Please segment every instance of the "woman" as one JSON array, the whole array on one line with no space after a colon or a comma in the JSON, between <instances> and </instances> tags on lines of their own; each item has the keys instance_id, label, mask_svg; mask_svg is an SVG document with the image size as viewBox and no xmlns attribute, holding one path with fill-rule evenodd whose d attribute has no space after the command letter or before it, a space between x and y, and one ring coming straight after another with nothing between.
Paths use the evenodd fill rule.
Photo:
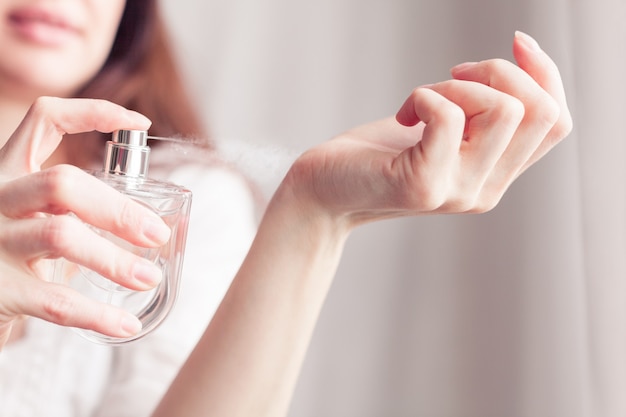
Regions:
<instances>
[{"instance_id":1,"label":"woman","mask_svg":"<svg viewBox=\"0 0 626 417\"><path fill-rule=\"evenodd\" d=\"M500 60L461 64L452 70L453 79L414 90L395 116L356 128L306 152L294 163L268 205L253 242L223 301L203 335L187 326L204 326L212 312L198 306L211 291L208 287L179 302L175 312L155 337L115 352L97 350L84 364L96 386L84 388L73 382L60 385L57 415L148 415L160 400L153 415L285 415L309 338L349 232L362 223L396 216L487 211L495 205L512 181L568 134L571 123L557 67L529 36L517 32L513 49L519 66ZM46 257L63 257L96 270L131 287L154 284L159 276L136 266L139 261L126 253L109 249L63 214L71 210L85 221L147 246L157 246L167 239L167 230L147 213L67 164L90 166L96 153L82 150L88 140L59 142L64 133L148 128L150 122L141 115L103 101L37 98L42 95L69 97L83 91L82 96L108 98L149 116L155 122L154 134L193 133L186 123L157 129L157 121L178 120L170 108L150 107L171 93L144 98L154 81L135 89L99 87L116 78L126 87L156 68L152 54L137 54L142 37L128 34L126 28L138 28L137 2L75 2L64 11L38 2L5 1L2 6L4 59L0 62L1 106L7 142L0 152L1 273L0 322L6 337L22 314L64 325L88 328L112 335L126 335L137 331L137 322L120 311L85 301L63 287L42 281ZM202 171L202 180L190 186L196 196L211 194L226 181L237 195L194 205L194 214L210 223L187 245L194 254L185 266L185 281L206 283L211 274L207 243L221 250L225 240L207 231L207 227L248 220L226 246L233 264L239 264L237 254L248 249L252 201L241 178L218 167L193 166L176 169L164 166L159 174L184 184ZM16 340L6 345L15 363L28 364L27 355L21 357L22 343L30 338L44 339L42 327L11 333ZM180 355L167 347L181 338L187 347L200 339L171 386L170 380L189 350ZM162 355L171 358L167 373L152 375ZM22 389L16 409L35 408ZM65 333L57 338L59 347L71 343ZM72 372L63 365L54 371L62 375ZM102 94L111 91L123 93L119 98ZM220 274L228 277L230 267L224 267ZM119 23L120 31L108 56ZM41 218L41 212L60 215ZM239 207L241 218L230 210ZM46 415L54 415L47 403ZM231 216L218 216L222 209ZM117 366L108 374L109 363ZM147 36L163 43L164 38ZM69 242L58 237L72 236Z\"/></svg>"},{"instance_id":2,"label":"woman","mask_svg":"<svg viewBox=\"0 0 626 417\"><path fill-rule=\"evenodd\" d=\"M194 194L181 292L175 309L162 326L148 337L119 349L112 349L86 342L71 331L36 320L11 320L16 314L41 315L2 300L0 326L12 324L11 340L0 354L0 415L148 415L201 335L247 251L256 228L256 208L247 183L243 177L219 164L208 161L201 167L167 145L154 142L149 175L171 180L191 188ZM4 52L0 60L0 116L3 142L9 138L33 103L31 116L42 108L60 110L56 100L39 96L105 98L149 116L153 122L135 114L124 125L144 129L157 136L179 135L206 138L175 70L155 1L136 0L47 2L1 0L0 5L0 43ZM51 166L61 162L92 169L101 169L105 142L111 134L88 132L66 136L45 165ZM123 203L79 172L66 172L57 181L75 198L90 204L85 208L90 215L100 208L116 209ZM18 186L18 192L5 189L0 200L4 208L2 218L15 215L20 203L48 198L59 194L42 183L37 199L19 194L30 188L36 179ZM10 236L10 228L3 228L0 246L38 241L48 226L30 228L29 235ZM120 277L129 276L120 265L134 266L128 254L116 252L110 259L100 256L93 260L105 267L117 265ZM13 282L26 283L31 276L29 264L25 276L19 278L3 264L1 268L3 296ZM100 107L109 103L78 101L63 103L71 118L89 106ZM91 322L110 334L99 312L84 310L75 316ZM17 177L27 173L4 158L0 164L4 176ZM27 298L14 292L16 302L31 301L40 292L29 285ZM42 287L41 297L49 303L56 299L53 293ZM67 233L80 249L83 228L79 234ZM109 195L107 204L91 204L105 195ZM137 325L134 316L126 320L131 327ZM111 123L106 115L95 123ZM201 149L210 149L209 142L200 144ZM19 160L30 151L19 150ZM163 226L157 217L154 227ZM30 146L25 140L18 145ZM31 217L20 212L19 217Z\"/></svg>"}]
</instances>

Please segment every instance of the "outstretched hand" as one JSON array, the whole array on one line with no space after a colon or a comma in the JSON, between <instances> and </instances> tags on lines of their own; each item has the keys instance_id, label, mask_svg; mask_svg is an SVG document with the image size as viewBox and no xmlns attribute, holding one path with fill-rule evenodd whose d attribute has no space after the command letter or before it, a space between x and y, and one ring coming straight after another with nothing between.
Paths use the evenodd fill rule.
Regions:
<instances>
[{"instance_id":1,"label":"outstretched hand","mask_svg":"<svg viewBox=\"0 0 626 417\"><path fill-rule=\"evenodd\" d=\"M517 176L559 142L572 127L557 67L526 35L518 34L513 45L518 66L500 59L464 64L452 69L453 79L414 90L394 117L353 129L306 152L296 160L268 205L251 248L205 334L156 412L155 416L199 414L239 416L256 415L285 415L314 326L335 273L348 233L359 224L389 217L434 213L482 212L492 208ZM233 395L232 386L251 395ZM231 381L227 387L219 381Z\"/></svg>"},{"instance_id":2,"label":"outstretched hand","mask_svg":"<svg viewBox=\"0 0 626 417\"><path fill-rule=\"evenodd\" d=\"M559 72L553 62L528 35L517 33L513 48L517 64L498 59L462 64L452 69L452 79L415 89L395 116L356 128L306 152L295 162L276 194L279 201L288 194L291 210L299 211L301 221L318 216L330 217L336 226L338 220L349 229L361 223L389 217L435 213L484 212L494 207L513 181L568 134L572 125ZM13 321L22 315L33 316L63 325L90 329L115 337L124 337L138 332L140 324L136 318L116 308L91 301L67 287L47 281L50 271L45 264L48 259L63 258L86 267L132 289L148 289L160 280L160 270L93 233L83 222L111 232L138 246L160 246L168 240L169 230L155 214L75 167L59 165L41 171L41 166L57 147L64 134L96 130L107 132L117 129L147 129L150 122L142 116L105 101L42 98L34 104L17 130L0 150L0 341L0 349L9 335Z\"/></svg>"},{"instance_id":3,"label":"outstretched hand","mask_svg":"<svg viewBox=\"0 0 626 417\"><path fill-rule=\"evenodd\" d=\"M161 246L169 237L169 230L158 216L78 168L67 165L59 165L43 170L39 169L57 147L65 133L75 133L96 130L108 132L118 129L147 129L151 122L144 117L107 101L42 98L35 102L16 131L0 150L0 289L0 349L7 340L14 319L23 315L32 316L63 325L91 329L111 336L124 337L140 331L140 324L135 317L119 309L92 301L63 285L47 282L51 273L47 259L63 258L85 266L125 286L136 289L152 288L160 279L160 270L143 259L121 249L93 232L78 219L111 232L135 244L145 246Z\"/></svg>"},{"instance_id":4,"label":"outstretched hand","mask_svg":"<svg viewBox=\"0 0 626 417\"><path fill-rule=\"evenodd\" d=\"M514 180L568 134L572 125L559 72L555 64L529 35L516 33L513 50L518 65L499 59L458 65L451 70L454 79L415 89L394 117L353 129L302 155L289 173L288 183L298 184L292 191L309 207L320 207L322 212L348 219L348 226L387 217L433 213L485 212L494 207Z\"/></svg>"}]
</instances>

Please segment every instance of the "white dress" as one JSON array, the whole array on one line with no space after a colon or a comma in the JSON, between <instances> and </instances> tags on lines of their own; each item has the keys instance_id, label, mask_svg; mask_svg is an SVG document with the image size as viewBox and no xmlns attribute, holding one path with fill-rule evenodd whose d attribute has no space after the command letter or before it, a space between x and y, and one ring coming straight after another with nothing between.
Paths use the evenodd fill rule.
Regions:
<instances>
[{"instance_id":1,"label":"white dress","mask_svg":"<svg viewBox=\"0 0 626 417\"><path fill-rule=\"evenodd\" d=\"M6 346L0 354L0 417L138 417L149 416L178 370L196 343L220 302L249 247L256 230L256 204L246 180L241 176L225 167L202 167L193 165L175 169L166 179L185 186L193 192L192 209L179 298L171 314L157 330L140 340L120 347L103 346L87 341L70 329L59 327L37 319L28 319L25 337Z\"/></svg>"}]
</instances>

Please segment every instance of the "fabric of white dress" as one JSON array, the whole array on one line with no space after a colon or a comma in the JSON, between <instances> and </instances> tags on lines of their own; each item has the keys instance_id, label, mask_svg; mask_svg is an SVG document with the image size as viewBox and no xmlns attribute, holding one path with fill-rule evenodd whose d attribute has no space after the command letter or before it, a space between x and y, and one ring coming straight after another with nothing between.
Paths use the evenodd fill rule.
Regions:
<instances>
[{"instance_id":1,"label":"fabric of white dress","mask_svg":"<svg viewBox=\"0 0 626 417\"><path fill-rule=\"evenodd\" d=\"M192 208L180 292L174 309L162 325L154 332L135 342L117 347L99 345L88 341L69 329L31 318L27 320L26 335L19 340L6 346L0 354L0 417L138 417L149 416L180 367L198 340L220 302L248 249L256 230L256 203L248 183L241 175L225 166L206 166L190 164L167 173L151 170L151 176L186 186L193 192Z\"/></svg>"}]
</instances>

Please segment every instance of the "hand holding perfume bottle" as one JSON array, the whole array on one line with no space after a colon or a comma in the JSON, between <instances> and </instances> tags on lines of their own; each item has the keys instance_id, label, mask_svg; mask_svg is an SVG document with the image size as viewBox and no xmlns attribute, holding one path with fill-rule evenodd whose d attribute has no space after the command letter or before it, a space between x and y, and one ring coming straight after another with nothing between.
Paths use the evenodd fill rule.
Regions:
<instances>
[{"instance_id":1,"label":"hand holding perfume bottle","mask_svg":"<svg viewBox=\"0 0 626 417\"><path fill-rule=\"evenodd\" d=\"M95 232L122 248L131 252L157 266L162 271L162 281L155 287L148 290L132 290L112 281L89 268L62 260L56 261L53 281L67 284L89 298L121 308L136 316L141 321L142 330L129 337L112 337L89 330L77 329L78 333L93 341L111 344L122 344L142 337L157 327L165 318L174 304L178 291L183 260L192 195L190 191L180 186L170 183L151 179L147 177L150 149L147 144L148 136L147 131L133 130L119 130L112 133L112 140L107 142L103 170L91 173L97 178L148 208L161 217L171 230L170 240L164 245L156 248L148 248L134 245L110 232L92 228Z\"/></svg>"},{"instance_id":2,"label":"hand holding perfume bottle","mask_svg":"<svg viewBox=\"0 0 626 417\"><path fill-rule=\"evenodd\" d=\"M117 191L92 175L74 166L60 163L66 161L63 153L76 151L60 143L65 135L89 131L112 132L118 129L148 130L152 122L144 116L105 100L41 97L36 99L17 128L0 147L0 289L0 349L9 338L18 339L22 336L26 317L34 317L64 326L88 329L114 337L125 338L139 333L142 325L135 315L123 309L87 298L68 286L52 282L51 262L63 257L72 265L81 265L131 289L151 289L162 274L156 266L94 233L93 227L110 232L121 239L145 248L160 247L170 241L171 229L153 209Z\"/></svg>"}]
</instances>

